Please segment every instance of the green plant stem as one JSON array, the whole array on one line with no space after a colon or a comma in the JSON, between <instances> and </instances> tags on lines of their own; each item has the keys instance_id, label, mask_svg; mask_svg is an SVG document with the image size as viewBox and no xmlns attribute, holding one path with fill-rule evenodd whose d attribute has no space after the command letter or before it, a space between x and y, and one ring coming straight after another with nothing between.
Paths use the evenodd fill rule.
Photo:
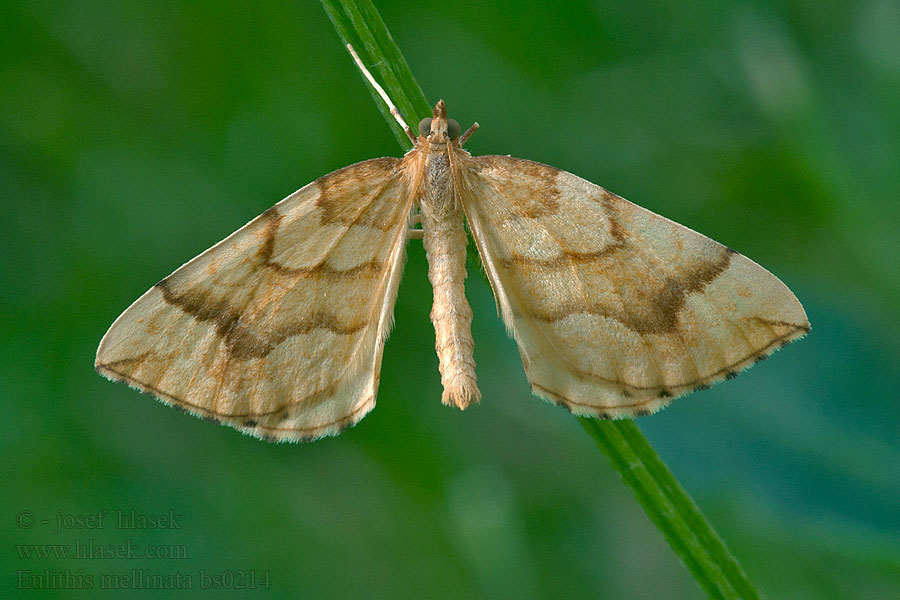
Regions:
<instances>
[{"instance_id":1,"label":"green plant stem","mask_svg":"<svg viewBox=\"0 0 900 600\"><path fill-rule=\"evenodd\" d=\"M645 512L710 598L759 599L759 594L691 498L671 473L634 422L630 420L606 421L579 417L582 426L607 456Z\"/></svg>"},{"instance_id":2,"label":"green plant stem","mask_svg":"<svg viewBox=\"0 0 900 600\"><path fill-rule=\"evenodd\" d=\"M419 119L431 115L431 108L401 53L376 9L370 0L322 0L322 4L343 43L352 45L363 62L377 77L398 109L413 129L417 126ZM412 147L410 141L399 126L382 100L366 81L366 86L404 151Z\"/></svg>"},{"instance_id":3,"label":"green plant stem","mask_svg":"<svg viewBox=\"0 0 900 600\"><path fill-rule=\"evenodd\" d=\"M759 594L696 505L674 477L632 420L600 421L594 419L580 418L582 424L608 458L645 512L709 597L729 599L759 599ZM321 0L343 43L353 45L363 62L376 72L383 86L404 117L415 126L419 118L430 115L431 110L419 86L371 0ZM410 149L410 143L376 92L366 85L402 148Z\"/></svg>"}]
</instances>

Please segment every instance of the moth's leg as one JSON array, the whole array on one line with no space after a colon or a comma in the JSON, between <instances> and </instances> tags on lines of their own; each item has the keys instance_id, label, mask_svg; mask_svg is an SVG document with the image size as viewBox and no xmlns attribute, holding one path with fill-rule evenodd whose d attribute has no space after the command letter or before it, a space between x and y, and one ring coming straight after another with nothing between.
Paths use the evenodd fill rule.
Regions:
<instances>
[{"instance_id":1,"label":"moth's leg","mask_svg":"<svg viewBox=\"0 0 900 600\"><path fill-rule=\"evenodd\" d=\"M377 82L365 66L355 51L351 44L346 44L347 47L352 57L365 77L375 89L386 104L390 111L414 146L416 145L416 138L398 110L382 87Z\"/></svg>"},{"instance_id":2,"label":"moth's leg","mask_svg":"<svg viewBox=\"0 0 900 600\"><path fill-rule=\"evenodd\" d=\"M478 123L474 121L473 125L460 136L459 140L460 148L464 144L473 133L480 127Z\"/></svg>"},{"instance_id":3,"label":"moth's leg","mask_svg":"<svg viewBox=\"0 0 900 600\"><path fill-rule=\"evenodd\" d=\"M409 226L408 239L423 239L424 235L424 230L421 226L422 222L422 216L420 212L414 210L409 217Z\"/></svg>"}]
</instances>

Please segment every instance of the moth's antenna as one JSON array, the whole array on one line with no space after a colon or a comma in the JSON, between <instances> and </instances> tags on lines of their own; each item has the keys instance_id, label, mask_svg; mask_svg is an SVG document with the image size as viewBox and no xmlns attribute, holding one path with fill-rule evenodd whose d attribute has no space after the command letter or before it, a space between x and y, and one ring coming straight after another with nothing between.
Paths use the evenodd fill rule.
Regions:
<instances>
[{"instance_id":1,"label":"moth's antenna","mask_svg":"<svg viewBox=\"0 0 900 600\"><path fill-rule=\"evenodd\" d=\"M474 122L472 126L464 133L460 136L459 141L461 147L468 139L480 126L477 122Z\"/></svg>"},{"instance_id":2,"label":"moth's antenna","mask_svg":"<svg viewBox=\"0 0 900 600\"><path fill-rule=\"evenodd\" d=\"M398 110L382 87L378 83L367 69L355 51L351 44L347 44L347 47L358 67L366 78L375 89L388 107L391 113L403 129L411 141L415 146L416 139L411 130L400 114Z\"/></svg>"}]
</instances>

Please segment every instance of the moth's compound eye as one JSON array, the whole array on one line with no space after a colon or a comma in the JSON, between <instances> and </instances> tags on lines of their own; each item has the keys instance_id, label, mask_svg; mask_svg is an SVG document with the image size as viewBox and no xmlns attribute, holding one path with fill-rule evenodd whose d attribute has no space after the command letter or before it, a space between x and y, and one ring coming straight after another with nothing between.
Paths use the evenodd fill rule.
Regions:
<instances>
[{"instance_id":1,"label":"moth's compound eye","mask_svg":"<svg viewBox=\"0 0 900 600\"><path fill-rule=\"evenodd\" d=\"M418 129L420 136L426 137L430 134L432 118L424 118L419 122Z\"/></svg>"},{"instance_id":2,"label":"moth's compound eye","mask_svg":"<svg viewBox=\"0 0 900 600\"><path fill-rule=\"evenodd\" d=\"M461 128L459 124L456 120L452 119L447 119L447 131L449 139L455 139L459 137Z\"/></svg>"}]
</instances>

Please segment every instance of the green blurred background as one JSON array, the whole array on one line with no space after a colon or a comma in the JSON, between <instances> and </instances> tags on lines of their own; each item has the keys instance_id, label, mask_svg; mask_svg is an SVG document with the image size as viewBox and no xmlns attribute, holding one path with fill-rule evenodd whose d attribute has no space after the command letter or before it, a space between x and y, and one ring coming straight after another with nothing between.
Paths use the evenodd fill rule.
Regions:
<instances>
[{"instance_id":1,"label":"green blurred background","mask_svg":"<svg viewBox=\"0 0 900 600\"><path fill-rule=\"evenodd\" d=\"M271 445L187 416L95 374L91 364L99 339L117 315L148 287L297 188L348 163L401 152L319 4L312 2L80 2L4 2L0 8L0 257L0 394L2 398L2 596L29 595L16 585L41 585L39 578L94 576L93 591L42 590L40 597L131 597L135 591L99 592L100 575L187 575L195 591L142 590L141 597L191 597L201 592L202 574L270 585L239 594L263 597L504 598L701 598L702 593L574 418L530 395L515 347L503 331L487 284L476 274L468 279L482 404L464 413L441 407L426 268L420 242L411 243L375 411L342 436L304 445ZM682 399L639 425L768 598L900 598L900 267L900 3L889 0L696 3L542 2L380 2L378 7L431 102L443 97L456 120L483 125L467 146L475 154L511 154L567 169L741 251L780 276L808 308L813 333L737 379ZM186 558L82 560L24 555L28 544L74 544L160 546ZM177 515L180 529L118 530L110 516L101 528L54 531L57 516L92 515L102 510Z\"/></svg>"}]
</instances>

